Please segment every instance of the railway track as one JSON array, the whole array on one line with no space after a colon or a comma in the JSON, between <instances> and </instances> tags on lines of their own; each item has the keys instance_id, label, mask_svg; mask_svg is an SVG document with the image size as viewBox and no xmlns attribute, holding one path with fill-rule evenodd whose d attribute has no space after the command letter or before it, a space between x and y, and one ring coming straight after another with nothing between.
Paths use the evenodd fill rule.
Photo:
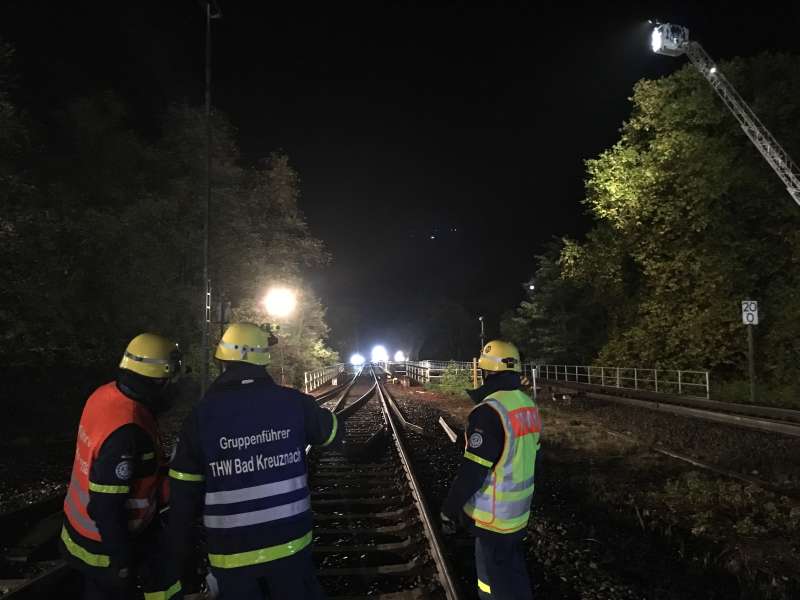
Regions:
<instances>
[{"instance_id":1,"label":"railway track","mask_svg":"<svg viewBox=\"0 0 800 600\"><path fill-rule=\"evenodd\" d=\"M538 379L537 383L548 388L555 394L578 394L588 398L606 401L713 422L726 424L769 433L800 437L800 411L763 406L737 404L697 398L597 386L559 380Z\"/></svg>"},{"instance_id":2,"label":"railway track","mask_svg":"<svg viewBox=\"0 0 800 600\"><path fill-rule=\"evenodd\" d=\"M447 598L453 600L461 597L444 553L439 535L407 451L403 433L404 426L414 428L402 416L374 370L370 370L353 388L351 395L355 400L349 403L343 394L333 409L347 420L346 450L342 452L311 453L309 475L312 487L312 507L315 517L315 541L314 552L321 583L332 598L349 599L370 597L398 600Z\"/></svg>"},{"instance_id":3,"label":"railway track","mask_svg":"<svg viewBox=\"0 0 800 600\"><path fill-rule=\"evenodd\" d=\"M340 600L364 597L392 600L459 598L432 518L427 508L402 438L404 427L413 431L420 429L406 421L379 381L379 369L361 369L350 379L317 396L317 401L347 420L347 452L311 452L309 459L313 509L316 521L314 554L319 566L320 579L331 596ZM0 598L15 600L80 597L80 583L75 575L58 557L57 540L63 517L61 510L63 497L59 494L0 517ZM203 594L191 594L187 598L203 599Z\"/></svg>"},{"instance_id":4,"label":"railway track","mask_svg":"<svg viewBox=\"0 0 800 600\"><path fill-rule=\"evenodd\" d=\"M335 398L342 397L347 394L347 393L364 369L355 372L350 379L336 385L329 389L316 394L312 391L311 393L315 398L318 404L323 405ZM346 376L343 372L341 375Z\"/></svg>"}]
</instances>

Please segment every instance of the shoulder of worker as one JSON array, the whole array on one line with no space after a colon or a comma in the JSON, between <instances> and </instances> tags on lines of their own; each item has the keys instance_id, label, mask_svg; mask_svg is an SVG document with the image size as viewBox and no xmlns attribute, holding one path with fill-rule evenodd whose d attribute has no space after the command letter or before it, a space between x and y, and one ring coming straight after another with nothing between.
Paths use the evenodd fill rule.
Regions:
<instances>
[{"instance_id":1,"label":"shoulder of worker","mask_svg":"<svg viewBox=\"0 0 800 600\"><path fill-rule=\"evenodd\" d=\"M110 434L103 443L96 458L93 462L90 478L93 482L101 484L126 482L142 469L152 470L156 464L156 455L154 441L142 428L135 424L130 423L120 427Z\"/></svg>"},{"instance_id":2,"label":"shoulder of worker","mask_svg":"<svg viewBox=\"0 0 800 600\"><path fill-rule=\"evenodd\" d=\"M103 443L97 455L102 456L109 453L132 452L149 452L153 450L155 441L145 429L136 423L126 423L115 430L109 435Z\"/></svg>"},{"instance_id":3,"label":"shoulder of worker","mask_svg":"<svg viewBox=\"0 0 800 600\"><path fill-rule=\"evenodd\" d=\"M467 431L468 435L477 433L485 437L489 437L500 442L504 441L505 434L501 418L498 412L490 404L482 403L471 411L468 418Z\"/></svg>"},{"instance_id":4,"label":"shoulder of worker","mask_svg":"<svg viewBox=\"0 0 800 600\"><path fill-rule=\"evenodd\" d=\"M496 409L489 403L484 401L472 408L468 416L468 422L471 424L475 424L495 422L501 422L501 417L497 409Z\"/></svg>"}]
</instances>

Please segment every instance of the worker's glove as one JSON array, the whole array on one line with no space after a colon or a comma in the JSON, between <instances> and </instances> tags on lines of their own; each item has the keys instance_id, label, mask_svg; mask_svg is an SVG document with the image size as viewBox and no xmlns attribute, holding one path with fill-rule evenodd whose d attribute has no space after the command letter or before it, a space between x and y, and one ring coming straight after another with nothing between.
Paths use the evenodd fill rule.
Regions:
<instances>
[{"instance_id":1,"label":"worker's glove","mask_svg":"<svg viewBox=\"0 0 800 600\"><path fill-rule=\"evenodd\" d=\"M136 573L130 566L126 565L122 566L116 565L112 563L110 568L113 575L113 580L112 584L117 592L121 595L134 591L136 588Z\"/></svg>"},{"instance_id":2,"label":"worker's glove","mask_svg":"<svg viewBox=\"0 0 800 600\"><path fill-rule=\"evenodd\" d=\"M458 532L460 523L452 519L446 515L442 512L440 515L442 532L446 535L454 535Z\"/></svg>"},{"instance_id":3,"label":"worker's glove","mask_svg":"<svg viewBox=\"0 0 800 600\"><path fill-rule=\"evenodd\" d=\"M209 571L205 579L205 598L208 600L216 600L219 596L219 586L218 581L214 575Z\"/></svg>"}]
</instances>

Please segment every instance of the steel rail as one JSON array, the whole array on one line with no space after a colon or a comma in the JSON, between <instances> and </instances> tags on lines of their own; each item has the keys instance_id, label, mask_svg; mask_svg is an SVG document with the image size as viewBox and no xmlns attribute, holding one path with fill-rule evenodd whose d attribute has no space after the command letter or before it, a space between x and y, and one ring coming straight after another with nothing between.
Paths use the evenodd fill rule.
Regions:
<instances>
[{"instance_id":1,"label":"steel rail","mask_svg":"<svg viewBox=\"0 0 800 600\"><path fill-rule=\"evenodd\" d=\"M449 439L454 443L456 442L459 436L455 431L445 420L443 416L440 416L438 422L439 424L445 432Z\"/></svg>"},{"instance_id":2,"label":"steel rail","mask_svg":"<svg viewBox=\"0 0 800 600\"><path fill-rule=\"evenodd\" d=\"M351 390L357 381L363 370L363 369L354 375L353 379L348 383L344 390L338 398L332 410L334 412L338 412L342 407L342 405L349 394Z\"/></svg>"},{"instance_id":3,"label":"steel rail","mask_svg":"<svg viewBox=\"0 0 800 600\"><path fill-rule=\"evenodd\" d=\"M342 397L346 396L346 394L359 377L363 371L363 368L354 374L351 380L345 382L317 396L313 396L318 404L322 404L329 401L341 393L343 393Z\"/></svg>"},{"instance_id":4,"label":"steel rail","mask_svg":"<svg viewBox=\"0 0 800 600\"><path fill-rule=\"evenodd\" d=\"M355 401L342 408L340 406L347 394L344 394L332 411L340 418L345 419L361 407L372 396L377 386L374 384L368 391Z\"/></svg>"},{"instance_id":5,"label":"steel rail","mask_svg":"<svg viewBox=\"0 0 800 600\"><path fill-rule=\"evenodd\" d=\"M800 410L796 410L765 406L725 402L688 396L669 394L644 390L636 390L629 388L621 388L561 380L542 378L536 378L539 384L583 391L598 391L598 393L607 392L611 394L667 403L678 404L704 409L715 409L719 412L733 413L779 421L787 421L800 423Z\"/></svg>"},{"instance_id":6,"label":"steel rail","mask_svg":"<svg viewBox=\"0 0 800 600\"><path fill-rule=\"evenodd\" d=\"M43 598L52 598L53 589L58 585L62 585L67 578L77 577L77 571L73 570L64 560L58 560L54 565L29 580L19 587L2 596L4 599L21 600L40 600Z\"/></svg>"},{"instance_id":7,"label":"steel rail","mask_svg":"<svg viewBox=\"0 0 800 600\"><path fill-rule=\"evenodd\" d=\"M677 415L746 428L763 432L780 434L795 437L800 437L800 426L785 422L774 421L727 413L689 407L662 401L646 400L621 396L588 392L584 396L591 398ZM576 389L569 386L559 385L551 387L567 390Z\"/></svg>"},{"instance_id":8,"label":"steel rail","mask_svg":"<svg viewBox=\"0 0 800 600\"><path fill-rule=\"evenodd\" d=\"M393 439L415 501L415 505L422 521L433 559L435 563L440 582L449 600L460 600L461 596L457 585L452 575L452 569L442 549L443 545L441 538L432 518L422 491L422 487L414 472L411 460L404 443L401 432L392 415L394 411L389 408L389 396L373 370L372 374L377 385L377 391L385 419L393 433Z\"/></svg>"}]
</instances>

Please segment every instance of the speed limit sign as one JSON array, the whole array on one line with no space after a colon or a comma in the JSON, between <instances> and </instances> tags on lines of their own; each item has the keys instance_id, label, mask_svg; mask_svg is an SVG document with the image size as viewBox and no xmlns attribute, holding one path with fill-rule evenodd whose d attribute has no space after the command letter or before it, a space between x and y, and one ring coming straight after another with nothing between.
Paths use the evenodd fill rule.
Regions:
<instances>
[{"instance_id":1,"label":"speed limit sign","mask_svg":"<svg viewBox=\"0 0 800 600\"><path fill-rule=\"evenodd\" d=\"M742 302L742 320L745 325L758 325L758 302L756 301L746 300Z\"/></svg>"}]
</instances>

